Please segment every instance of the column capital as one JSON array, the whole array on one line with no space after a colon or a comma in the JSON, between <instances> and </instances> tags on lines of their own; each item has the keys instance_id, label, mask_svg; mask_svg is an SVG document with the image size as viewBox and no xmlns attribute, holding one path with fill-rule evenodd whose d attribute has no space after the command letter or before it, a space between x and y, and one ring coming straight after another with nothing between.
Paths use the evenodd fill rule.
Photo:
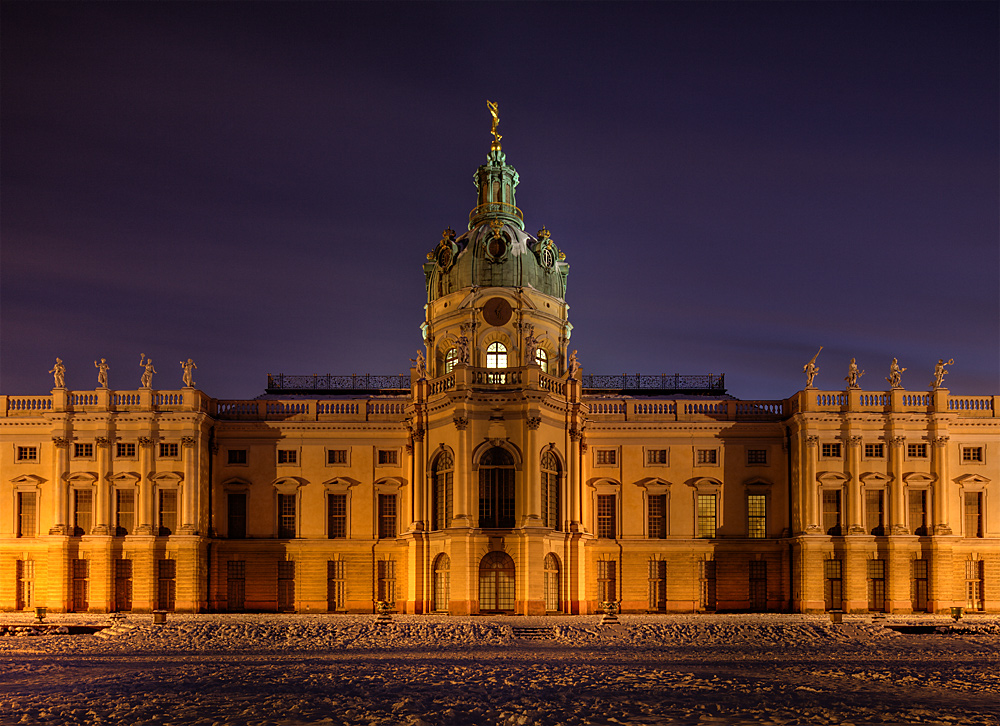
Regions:
<instances>
[{"instance_id":1,"label":"column capital","mask_svg":"<svg viewBox=\"0 0 1000 726\"><path fill-rule=\"evenodd\" d=\"M818 435L810 435L805 438L807 446L814 448L818 447L820 439Z\"/></svg>"},{"instance_id":2,"label":"column capital","mask_svg":"<svg viewBox=\"0 0 1000 726\"><path fill-rule=\"evenodd\" d=\"M55 447L60 448L68 448L70 443L70 439L65 437L52 437L52 441Z\"/></svg>"},{"instance_id":3,"label":"column capital","mask_svg":"<svg viewBox=\"0 0 1000 726\"><path fill-rule=\"evenodd\" d=\"M181 438L181 444L183 448L193 448L197 442L195 437L186 436Z\"/></svg>"},{"instance_id":4,"label":"column capital","mask_svg":"<svg viewBox=\"0 0 1000 726\"><path fill-rule=\"evenodd\" d=\"M950 436L938 436L933 439L932 443L936 447L943 447L947 445L950 439Z\"/></svg>"},{"instance_id":5,"label":"column capital","mask_svg":"<svg viewBox=\"0 0 1000 726\"><path fill-rule=\"evenodd\" d=\"M526 418L526 424L530 430L537 430L541 423L541 416L530 416Z\"/></svg>"}]
</instances>

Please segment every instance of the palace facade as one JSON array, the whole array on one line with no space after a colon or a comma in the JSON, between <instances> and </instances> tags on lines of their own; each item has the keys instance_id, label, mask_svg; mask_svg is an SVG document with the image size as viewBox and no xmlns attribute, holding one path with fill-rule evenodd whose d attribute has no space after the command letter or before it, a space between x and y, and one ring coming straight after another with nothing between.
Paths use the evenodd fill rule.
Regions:
<instances>
[{"instance_id":1,"label":"palace facade","mask_svg":"<svg viewBox=\"0 0 1000 726\"><path fill-rule=\"evenodd\" d=\"M406 613L593 613L615 600L624 612L755 611L941 612L953 607L1000 611L1000 396L952 396L938 375L931 390L802 390L786 400L738 400L726 394L721 377L583 375L571 348L566 289L569 266L546 228L528 235L514 197L519 175L507 162L494 129L494 143L475 177L478 199L463 235L447 229L426 262L425 349L407 377L269 377L267 394L253 400L218 400L195 388L155 390L149 377L138 390L53 390L46 396L0 395L0 610L46 606L52 611L194 611L371 612L380 600Z\"/></svg>"}]
</instances>

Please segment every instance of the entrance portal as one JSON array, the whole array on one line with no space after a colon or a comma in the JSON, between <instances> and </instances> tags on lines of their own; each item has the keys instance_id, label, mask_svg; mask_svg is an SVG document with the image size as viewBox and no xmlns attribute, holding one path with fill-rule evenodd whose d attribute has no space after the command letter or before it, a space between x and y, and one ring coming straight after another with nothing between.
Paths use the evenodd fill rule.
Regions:
<instances>
[{"instance_id":1,"label":"entrance portal","mask_svg":"<svg viewBox=\"0 0 1000 726\"><path fill-rule=\"evenodd\" d=\"M487 554L481 561L479 571L479 607L481 613L513 613L515 601L515 564L511 557L505 553L500 551Z\"/></svg>"}]
</instances>

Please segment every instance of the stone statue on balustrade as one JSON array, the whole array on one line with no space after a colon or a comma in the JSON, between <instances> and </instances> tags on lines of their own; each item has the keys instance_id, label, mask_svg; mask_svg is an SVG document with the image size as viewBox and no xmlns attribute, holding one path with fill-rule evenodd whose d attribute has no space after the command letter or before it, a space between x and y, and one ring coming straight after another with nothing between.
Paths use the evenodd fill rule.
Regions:
<instances>
[{"instance_id":1,"label":"stone statue on balustrade","mask_svg":"<svg viewBox=\"0 0 1000 726\"><path fill-rule=\"evenodd\" d=\"M859 388L858 379L865 374L864 370L859 370L855 358L852 358L849 367L848 375L845 378L849 389L854 389Z\"/></svg>"},{"instance_id":2,"label":"stone statue on balustrade","mask_svg":"<svg viewBox=\"0 0 1000 726\"><path fill-rule=\"evenodd\" d=\"M469 365L469 340L467 336L463 334L464 335L459 336L456 342L457 356L457 364L464 365Z\"/></svg>"},{"instance_id":3,"label":"stone statue on balustrade","mask_svg":"<svg viewBox=\"0 0 1000 726\"><path fill-rule=\"evenodd\" d=\"M577 356L577 350L574 350L570 356L568 362L568 377L571 379L575 379L580 371L580 365Z\"/></svg>"},{"instance_id":4,"label":"stone statue on balustrade","mask_svg":"<svg viewBox=\"0 0 1000 726\"><path fill-rule=\"evenodd\" d=\"M65 373L66 369L61 359L57 357L53 368L48 372L54 375L54 388L65 388Z\"/></svg>"},{"instance_id":5,"label":"stone statue on balustrade","mask_svg":"<svg viewBox=\"0 0 1000 726\"><path fill-rule=\"evenodd\" d=\"M815 364L817 358L823 347L821 345L818 351L808 363L804 365L803 370L806 374L807 378L807 388L814 388L814 380L820 369Z\"/></svg>"},{"instance_id":6,"label":"stone statue on balustrade","mask_svg":"<svg viewBox=\"0 0 1000 726\"><path fill-rule=\"evenodd\" d=\"M182 368L182 380L185 387L193 388L195 384L193 378L193 370L198 368L191 358L188 358L186 362L180 360L180 365Z\"/></svg>"},{"instance_id":7,"label":"stone statue on balustrade","mask_svg":"<svg viewBox=\"0 0 1000 726\"><path fill-rule=\"evenodd\" d=\"M897 358L893 358L890 368L890 376L885 379L893 389L902 388L901 379L901 373L906 371L908 368L902 368L899 366Z\"/></svg>"},{"instance_id":8,"label":"stone statue on balustrade","mask_svg":"<svg viewBox=\"0 0 1000 726\"><path fill-rule=\"evenodd\" d=\"M945 366L952 365L954 364L954 359L950 359L945 363L943 359L939 359L938 363L935 365L934 374L934 379L931 383L932 389L936 390L943 387L943 377L949 373L945 370Z\"/></svg>"},{"instance_id":9,"label":"stone statue on balustrade","mask_svg":"<svg viewBox=\"0 0 1000 726\"><path fill-rule=\"evenodd\" d=\"M418 351L416 359L410 359L415 365L418 380L423 380L427 378L427 371L426 360L423 351Z\"/></svg>"},{"instance_id":10,"label":"stone statue on balustrade","mask_svg":"<svg viewBox=\"0 0 1000 726\"><path fill-rule=\"evenodd\" d=\"M140 365L144 370L141 376L141 387L146 388L151 388L153 374L156 373L152 363L151 359L145 357L145 353L141 353Z\"/></svg>"},{"instance_id":11,"label":"stone statue on balustrade","mask_svg":"<svg viewBox=\"0 0 1000 726\"><path fill-rule=\"evenodd\" d=\"M538 345L538 338L534 334L533 326L530 324L525 324L524 357L525 365L536 364L535 357Z\"/></svg>"},{"instance_id":12,"label":"stone statue on balustrade","mask_svg":"<svg viewBox=\"0 0 1000 726\"><path fill-rule=\"evenodd\" d=\"M101 358L99 364L96 360L94 364L98 371L98 383L100 388L108 388L108 371L110 367L105 358Z\"/></svg>"}]
</instances>

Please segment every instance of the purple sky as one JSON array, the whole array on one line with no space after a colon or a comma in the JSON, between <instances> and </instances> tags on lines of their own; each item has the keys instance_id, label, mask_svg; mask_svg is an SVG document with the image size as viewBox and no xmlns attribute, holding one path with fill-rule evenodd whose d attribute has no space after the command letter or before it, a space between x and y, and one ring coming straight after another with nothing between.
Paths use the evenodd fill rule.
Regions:
<instances>
[{"instance_id":1,"label":"purple sky","mask_svg":"<svg viewBox=\"0 0 1000 726\"><path fill-rule=\"evenodd\" d=\"M65 359L68 388L95 388L94 358L108 357L112 389L138 387L140 352L154 358L156 389L180 387L180 358L195 358L197 386L218 398L251 398L263 392L267 373L404 373L419 347L425 295L421 265L447 225L461 231L476 200L471 176L490 148L487 98L499 102L504 151L521 176L517 199L531 233L546 224L571 266L568 289L573 337L585 373L725 373L729 392L741 398L784 398L804 386L801 366L823 345L817 386L840 389L852 355L867 372L861 387L882 391L892 356L899 357L906 388L925 390L938 357L956 359L946 382L959 394L1000 394L1000 320L998 14L997 3L587 3L216 3L4 3L0 7L0 239L2 243L0 389L5 394L45 394L55 355Z\"/></svg>"}]
</instances>

